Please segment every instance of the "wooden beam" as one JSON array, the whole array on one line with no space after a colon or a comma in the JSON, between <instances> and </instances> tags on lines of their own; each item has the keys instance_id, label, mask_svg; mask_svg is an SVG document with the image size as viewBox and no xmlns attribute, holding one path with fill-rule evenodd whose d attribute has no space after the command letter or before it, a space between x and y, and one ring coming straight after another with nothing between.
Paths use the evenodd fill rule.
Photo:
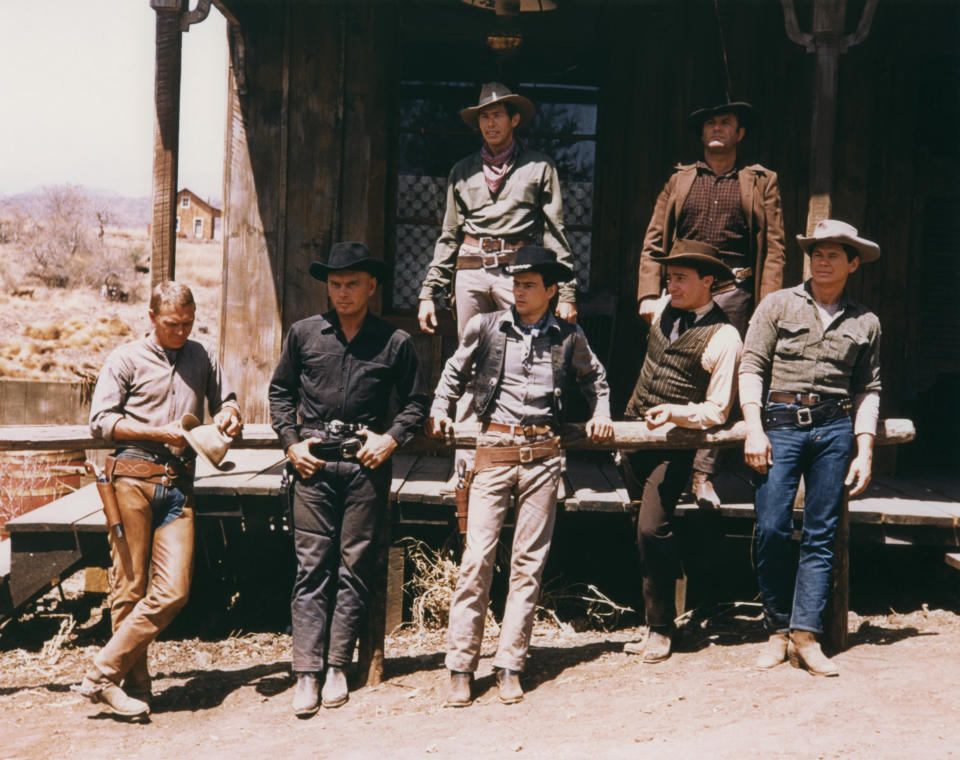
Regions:
<instances>
[{"instance_id":1,"label":"wooden beam","mask_svg":"<svg viewBox=\"0 0 960 760\"><path fill-rule=\"evenodd\" d=\"M606 443L594 443L585 437L583 423L565 424L561 431L563 448L573 450L699 449L704 447L726 448L739 446L746 437L746 424L742 421L706 431L675 428L668 430L648 430L643 422L614 422L614 440ZM0 451L69 448L102 449L114 447L116 443L93 437L86 425L0 425ZM907 443L915 438L915 429L912 420L891 418L879 421L875 446ZM269 424L244 424L242 436L231 445L236 449L276 448L279 442ZM467 423L457 423L454 444L459 448L475 447L479 425ZM436 450L444 447L443 443L418 434L411 443L403 447L404 451Z\"/></svg>"},{"instance_id":2,"label":"wooden beam","mask_svg":"<svg viewBox=\"0 0 960 760\"><path fill-rule=\"evenodd\" d=\"M156 13L154 146L153 161L151 253L151 284L175 278L176 215L179 133L181 60L180 4L153 0L152 5Z\"/></svg>"}]
</instances>

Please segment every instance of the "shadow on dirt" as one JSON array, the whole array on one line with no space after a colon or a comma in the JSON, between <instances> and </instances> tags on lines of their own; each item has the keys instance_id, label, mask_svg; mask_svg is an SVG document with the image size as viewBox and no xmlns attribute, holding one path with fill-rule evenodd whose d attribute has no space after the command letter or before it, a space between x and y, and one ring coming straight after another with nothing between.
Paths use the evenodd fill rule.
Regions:
<instances>
[{"instance_id":1,"label":"shadow on dirt","mask_svg":"<svg viewBox=\"0 0 960 760\"><path fill-rule=\"evenodd\" d=\"M180 673L163 673L164 678L188 679L185 683L168 688L154 696L151 713L205 710L220 706L228 695L241 687L253 685L258 693L265 696L271 696L280 693L293 684L293 680L289 675L290 663L285 661L249 667L237 670L193 670ZM271 677L281 673L282 677Z\"/></svg>"}]
</instances>

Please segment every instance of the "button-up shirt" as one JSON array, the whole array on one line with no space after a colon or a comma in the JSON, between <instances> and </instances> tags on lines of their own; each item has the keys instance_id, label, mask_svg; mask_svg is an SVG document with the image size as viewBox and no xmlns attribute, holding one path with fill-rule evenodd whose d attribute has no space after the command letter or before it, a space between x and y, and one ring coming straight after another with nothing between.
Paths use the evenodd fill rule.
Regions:
<instances>
[{"instance_id":1,"label":"button-up shirt","mask_svg":"<svg viewBox=\"0 0 960 760\"><path fill-rule=\"evenodd\" d=\"M188 340L182 348L174 352L166 352L150 335L116 348L108 357L99 374L91 402L90 427L92 434L111 441L116 424L125 417L150 426L161 427L190 413L203 420L205 400L211 414L218 412L222 406L232 406L239 412L235 391L224 376L214 353L199 342ZM162 443L147 441L125 442L120 448L132 448L162 457L169 456L170 450Z\"/></svg>"},{"instance_id":2,"label":"button-up shirt","mask_svg":"<svg viewBox=\"0 0 960 760\"><path fill-rule=\"evenodd\" d=\"M445 209L441 233L435 247L434 256L423 282L419 298L423 300L430 299L451 282L458 250L465 233L475 237L524 237L534 243L541 234L543 245L556 253L558 261L574 269L572 253L564 228L560 181L553 161L547 155L522 147L497 194L492 195L484 178L480 153L473 154L455 164L448 177ZM560 301L575 301L575 286L571 283L560 283Z\"/></svg>"},{"instance_id":3,"label":"button-up shirt","mask_svg":"<svg viewBox=\"0 0 960 760\"><path fill-rule=\"evenodd\" d=\"M482 369L475 364L485 317L496 317L491 329L506 336L506 345L502 375L496 374L497 391L491 406L490 420L510 424L537 424L553 420L551 396L558 392L554 385L553 366L551 358L551 334L561 332L560 324L552 314L548 314L543 335L525 337L530 341L528 354L523 333L511 308L492 315L475 315L467 324L462 342L445 365L436 389L430 415L436 419L451 417L468 380ZM593 417L610 417L609 391L604 368L591 349L581 328L575 325L567 373L576 376Z\"/></svg>"},{"instance_id":4,"label":"button-up shirt","mask_svg":"<svg viewBox=\"0 0 960 760\"><path fill-rule=\"evenodd\" d=\"M748 229L743 209L738 171L737 167L717 176L705 162L699 161L696 165L697 174L677 221L677 238L694 240L709 243L725 254L738 254L743 257L743 264L733 260L727 262L732 265L744 266L749 249Z\"/></svg>"},{"instance_id":5,"label":"button-up shirt","mask_svg":"<svg viewBox=\"0 0 960 760\"><path fill-rule=\"evenodd\" d=\"M284 450L301 439L298 414L303 427L335 421L363 424L376 432L387 432L402 446L424 422L429 400L416 353L409 335L385 321L368 313L356 335L349 342L342 331L335 310L294 323L287 335L279 362L269 386L271 422ZM397 394L399 411L388 425L388 406L393 389Z\"/></svg>"},{"instance_id":6,"label":"button-up shirt","mask_svg":"<svg viewBox=\"0 0 960 760\"><path fill-rule=\"evenodd\" d=\"M753 315L747 332L740 370L742 389L745 375L758 375L767 390L849 396L881 390L880 367L880 323L875 314L844 294L840 302L841 308L829 323L825 325L808 283L777 291L763 300ZM753 400L743 397L743 403Z\"/></svg>"}]
</instances>

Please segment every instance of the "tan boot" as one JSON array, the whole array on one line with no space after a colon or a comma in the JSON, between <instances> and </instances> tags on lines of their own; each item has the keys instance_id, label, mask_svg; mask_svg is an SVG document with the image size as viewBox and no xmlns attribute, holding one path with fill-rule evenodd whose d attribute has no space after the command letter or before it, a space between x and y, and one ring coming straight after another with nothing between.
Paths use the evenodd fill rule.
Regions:
<instances>
[{"instance_id":1,"label":"tan boot","mask_svg":"<svg viewBox=\"0 0 960 760\"><path fill-rule=\"evenodd\" d=\"M319 679L317 673L298 673L292 703L293 712L297 717L306 718L316 714L319 708Z\"/></svg>"},{"instance_id":2,"label":"tan boot","mask_svg":"<svg viewBox=\"0 0 960 760\"><path fill-rule=\"evenodd\" d=\"M788 641L788 637L786 633L772 633L763 647L756 661L755 666L761 669L769 669L775 667L785 661L787 656Z\"/></svg>"},{"instance_id":3,"label":"tan boot","mask_svg":"<svg viewBox=\"0 0 960 760\"><path fill-rule=\"evenodd\" d=\"M336 708L341 706L347 702L349 697L349 693L346 675L343 669L333 666L328 666L325 679L321 693L321 703L324 708Z\"/></svg>"},{"instance_id":4,"label":"tan boot","mask_svg":"<svg viewBox=\"0 0 960 760\"><path fill-rule=\"evenodd\" d=\"M450 671L450 679L446 696L443 706L450 707L462 707L469 706L472 702L471 687L473 674L469 672L464 672Z\"/></svg>"},{"instance_id":5,"label":"tan boot","mask_svg":"<svg viewBox=\"0 0 960 760\"><path fill-rule=\"evenodd\" d=\"M714 510L719 508L721 501L714 488L710 474L699 471L694 471L692 483L692 492L698 507L704 509L709 509Z\"/></svg>"},{"instance_id":6,"label":"tan boot","mask_svg":"<svg viewBox=\"0 0 960 760\"><path fill-rule=\"evenodd\" d=\"M133 698L126 694L120 686L98 671L91 669L76 690L94 703L100 703L104 704L117 714L131 717L149 714L149 706L146 702Z\"/></svg>"},{"instance_id":7,"label":"tan boot","mask_svg":"<svg viewBox=\"0 0 960 760\"><path fill-rule=\"evenodd\" d=\"M804 668L812 675L829 677L839 675L839 669L833 662L824 655L815 635L811 632L798 630L790 632L790 640L788 645L787 654L794 667Z\"/></svg>"},{"instance_id":8,"label":"tan boot","mask_svg":"<svg viewBox=\"0 0 960 760\"><path fill-rule=\"evenodd\" d=\"M506 669L498 669L496 677L498 688L498 696L500 701L505 704L513 704L523 700L524 694L520 681L518 671Z\"/></svg>"}]
</instances>

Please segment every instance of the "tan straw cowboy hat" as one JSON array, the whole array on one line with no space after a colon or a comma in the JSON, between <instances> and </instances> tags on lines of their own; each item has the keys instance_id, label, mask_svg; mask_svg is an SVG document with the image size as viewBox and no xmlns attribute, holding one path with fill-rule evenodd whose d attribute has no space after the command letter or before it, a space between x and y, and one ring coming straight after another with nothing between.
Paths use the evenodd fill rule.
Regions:
<instances>
[{"instance_id":1,"label":"tan straw cowboy hat","mask_svg":"<svg viewBox=\"0 0 960 760\"><path fill-rule=\"evenodd\" d=\"M880 256L880 248L876 243L859 237L857 229L848 223L832 219L823 219L817 223L812 235L808 237L797 235L797 240L804 252L809 254L814 246L819 243L832 242L852 247L858 252L861 261L865 263L877 260Z\"/></svg>"},{"instance_id":2,"label":"tan straw cowboy hat","mask_svg":"<svg viewBox=\"0 0 960 760\"><path fill-rule=\"evenodd\" d=\"M233 463L223 463L224 457L231 444L233 439L220 431L214 424L203 424L195 415L187 413L181 418L180 425L183 431L183 435L193 450L209 464L217 470L223 470L232 469Z\"/></svg>"},{"instance_id":3,"label":"tan straw cowboy hat","mask_svg":"<svg viewBox=\"0 0 960 760\"><path fill-rule=\"evenodd\" d=\"M483 84L477 106L461 109L460 114L465 123L477 130L479 112L485 108L498 103L512 103L518 110L520 117L518 127L528 123L533 117L536 110L532 101L520 95L512 93L510 89L498 81Z\"/></svg>"}]
</instances>

